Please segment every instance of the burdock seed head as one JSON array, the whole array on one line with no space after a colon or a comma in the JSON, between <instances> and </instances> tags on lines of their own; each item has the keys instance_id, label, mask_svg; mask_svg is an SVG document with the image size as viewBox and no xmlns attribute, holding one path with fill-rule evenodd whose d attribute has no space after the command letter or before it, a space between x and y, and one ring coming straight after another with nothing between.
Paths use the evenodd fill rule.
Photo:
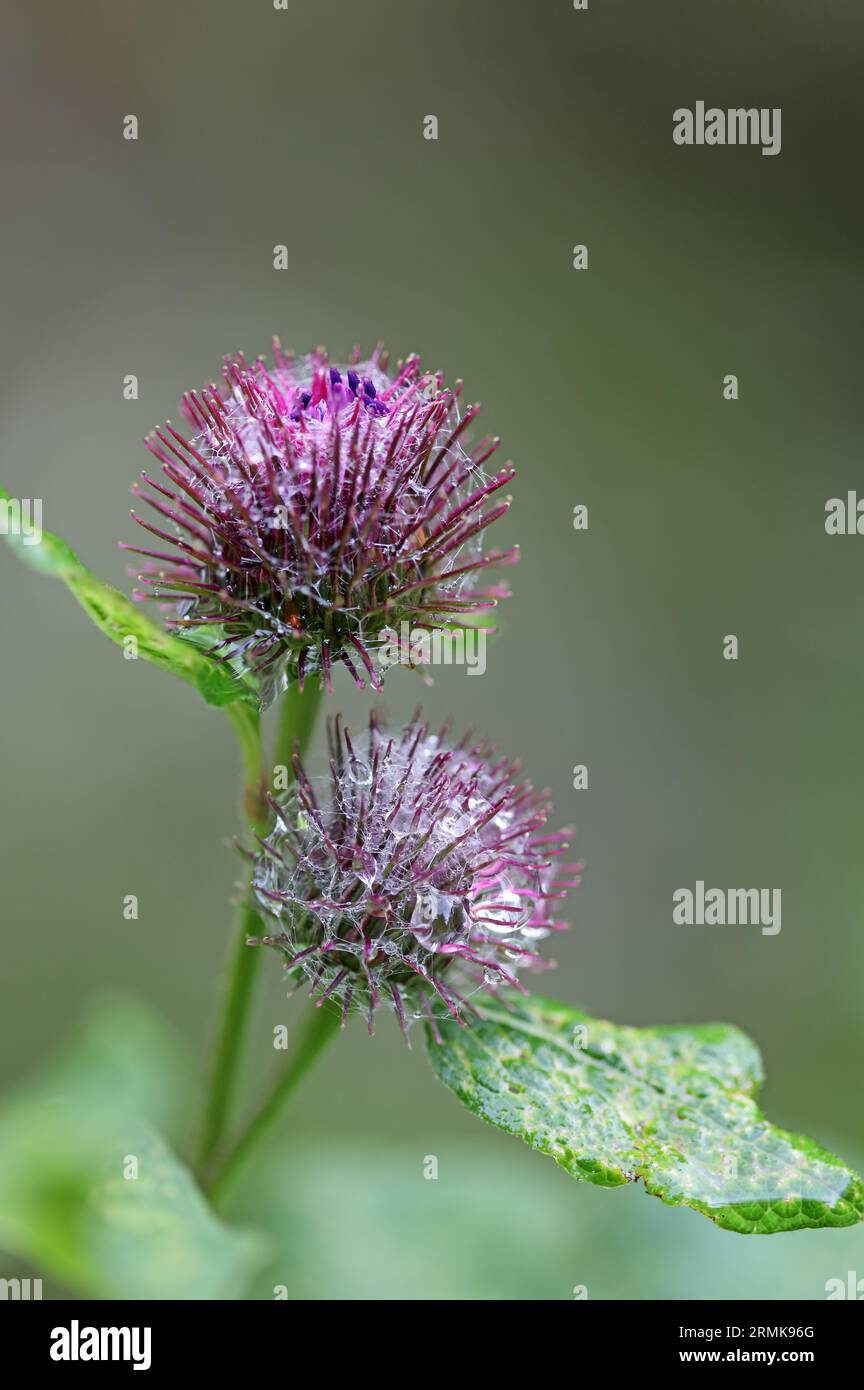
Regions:
<instances>
[{"instance_id":1,"label":"burdock seed head","mask_svg":"<svg viewBox=\"0 0 864 1390\"><path fill-rule=\"evenodd\" d=\"M491 477L482 468L499 441L485 438L467 452L462 440L479 407L459 408L459 388L444 389L440 374L424 373L413 355L388 376L386 356L332 366L323 350L297 361L274 340L274 366L239 356L225 360L224 383L186 394L181 407L191 429L184 435L168 423L145 441L165 474L159 482L145 473L133 490L161 516L161 522L134 519L174 552L125 546L147 558L136 597L154 599L168 608L167 623L207 644L214 657L258 674L263 705L288 685L314 673L329 690L332 664L342 662L358 684L380 685L372 654L383 633L404 620L429 629L462 627L466 618L494 605L506 590L483 583L486 568L516 560L518 551L483 553L483 532L509 506L509 499L492 499L514 476L509 466Z\"/></svg>"},{"instance_id":2,"label":"burdock seed head","mask_svg":"<svg viewBox=\"0 0 864 1390\"><path fill-rule=\"evenodd\" d=\"M275 926L262 943L280 950L298 984L306 977L319 1004L330 998L341 1003L343 1026L352 1005L366 1012L370 1034L376 1010L384 1004L394 1008L405 1031L411 1019L450 1016L462 1023L473 1008L468 996L482 989L494 994L503 986L516 986L519 967L544 967L536 946L551 932L567 925L553 918L553 904L579 880L558 877L582 865L555 866L567 847L568 832L543 833L550 800L518 777L518 766L498 757L486 742L449 744L447 726L436 734L417 715L398 734L381 729L373 712L365 735L355 743L338 718L329 723L330 775L313 786L298 758L294 762L295 783L272 805L276 824L253 860L253 888L262 909Z\"/></svg>"}]
</instances>

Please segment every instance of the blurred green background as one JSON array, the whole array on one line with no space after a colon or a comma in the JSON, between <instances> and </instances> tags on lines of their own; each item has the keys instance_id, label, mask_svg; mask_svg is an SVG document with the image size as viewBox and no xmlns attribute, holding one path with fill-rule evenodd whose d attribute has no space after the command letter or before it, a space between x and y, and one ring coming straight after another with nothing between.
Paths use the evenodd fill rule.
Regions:
<instances>
[{"instance_id":1,"label":"blurred green background","mask_svg":"<svg viewBox=\"0 0 864 1390\"><path fill-rule=\"evenodd\" d=\"M147 460L141 436L176 410L181 391L216 376L224 351L266 352L273 332L300 350L325 342L336 357L377 340L459 377L518 468L514 508L495 536L524 548L483 679L445 668L427 693L409 672L391 675L384 703L399 718L417 702L486 731L554 793L561 820L576 822L587 870L544 990L623 1023L731 1020L760 1041L770 1076L762 1097L771 1117L864 1164L860 1061L864 1047L861 691L864 540L824 535L825 500L864 485L860 459L862 8L852 0L675 3L472 0L252 3L17 2L8 7L2 95L7 214L3 224L2 477L12 494L44 498L44 526L65 535L96 572L127 586L118 538L131 539L127 486ZM58 586L42 582L2 553L3 969L0 1078L11 1085L60 1043L87 998L105 984L138 993L203 1051L238 864L225 843L236 827L238 761L227 723L180 683L108 645ZM864 1269L864 1240L856 1230L744 1240L630 1190L610 1194L581 1185L464 1112L390 1026L367 1043L361 1029L331 1051L283 1124L280 1141L309 1295L567 1299L579 1283L594 1297L822 1297L825 1279ZM676 148L671 137L674 108L706 104L783 108L782 154L766 159L754 148ZM695 883L782 888L783 931L673 927L671 892ZM250 1087L272 1062L271 1027L293 1018L270 960L248 1058ZM342 681L332 706L360 722L367 704ZM739 635L739 662L721 660L723 634ZM573 244L589 245L589 271L572 270ZM439 1183L421 1180L425 1154L439 1156ZM571 529L574 504L589 505L589 531ZM573 764L589 765L589 790L572 790ZM122 898L139 895L140 921L123 921ZM737 373L741 399L723 401L722 378ZM138 142L121 138L125 114L140 118ZM438 142L422 139L425 115L439 117ZM139 376L139 400L122 399L126 374ZM288 245L288 270L273 270L274 244Z\"/></svg>"}]
</instances>

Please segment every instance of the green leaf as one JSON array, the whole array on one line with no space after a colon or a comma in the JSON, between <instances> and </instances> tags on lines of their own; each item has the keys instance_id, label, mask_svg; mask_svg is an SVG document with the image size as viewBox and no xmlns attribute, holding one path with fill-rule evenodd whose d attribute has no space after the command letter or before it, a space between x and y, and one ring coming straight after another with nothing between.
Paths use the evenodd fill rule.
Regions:
<instances>
[{"instance_id":1,"label":"green leaf","mask_svg":"<svg viewBox=\"0 0 864 1390\"><path fill-rule=\"evenodd\" d=\"M120 647L129 636L136 639L139 656L173 673L194 686L210 705L221 707L242 699L257 706L258 702L253 680L216 661L202 649L203 642L193 643L168 632L151 621L140 606L89 571L65 541L45 530L37 544L30 544L20 535L6 534L5 539L17 556L35 570L64 583L100 630ZM10 494L0 486L0 503L12 501Z\"/></svg>"},{"instance_id":2,"label":"green leaf","mask_svg":"<svg viewBox=\"0 0 864 1390\"><path fill-rule=\"evenodd\" d=\"M759 1050L742 1032L725 1024L637 1029L595 1020L567 1005L534 997L514 1003L511 1011L482 1008L482 1019L466 1029L448 1020L440 1024L441 1044L429 1037L429 1052L436 1075L477 1115L554 1158L572 1176L609 1188L642 1179L648 1192L670 1205L690 1206L728 1230L762 1234L826 1226L848 1226L864 1219L864 1184L842 1162L809 1139L776 1128L763 1118L752 1098L763 1077Z\"/></svg>"},{"instance_id":3,"label":"green leaf","mask_svg":"<svg viewBox=\"0 0 864 1390\"><path fill-rule=\"evenodd\" d=\"M81 1104L98 1108L106 1105L164 1128L171 1128L180 1119L192 1080L192 1069L181 1039L165 1022L138 1001L118 992L103 992L92 1001L69 1042L27 1089L30 1096L74 1094Z\"/></svg>"},{"instance_id":4,"label":"green leaf","mask_svg":"<svg viewBox=\"0 0 864 1390\"><path fill-rule=\"evenodd\" d=\"M38 1277L50 1276L82 1294L105 1298L226 1298L240 1297L267 1248L258 1238L230 1228L214 1216L183 1163L177 1159L150 1120L171 1107L173 1083L182 1072L173 1041L140 1007L114 1000L98 1008L77 1042L65 1050L61 1064L0 1108L0 1246L29 1262Z\"/></svg>"}]
</instances>

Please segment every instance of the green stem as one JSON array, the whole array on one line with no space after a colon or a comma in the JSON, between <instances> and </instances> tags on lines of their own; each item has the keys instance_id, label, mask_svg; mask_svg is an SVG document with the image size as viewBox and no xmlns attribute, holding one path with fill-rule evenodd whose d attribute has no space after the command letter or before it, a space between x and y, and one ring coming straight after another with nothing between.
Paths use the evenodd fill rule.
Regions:
<instances>
[{"instance_id":1,"label":"green stem","mask_svg":"<svg viewBox=\"0 0 864 1390\"><path fill-rule=\"evenodd\" d=\"M249 896L247 883L244 887L244 898L238 905L230 933L228 962L223 982L216 1038L199 1139L197 1165L200 1171L204 1169L223 1135L236 1083L241 1051L241 1045L252 1001L254 984L260 953L246 945L248 936L260 935L262 931L261 921Z\"/></svg>"},{"instance_id":2,"label":"green stem","mask_svg":"<svg viewBox=\"0 0 864 1390\"><path fill-rule=\"evenodd\" d=\"M221 994L216 1039L208 1081L197 1150L197 1171L205 1172L224 1134L237 1081L243 1039L252 1003L254 983L261 953L247 946L247 937L263 934L262 922L250 895L248 880L231 929L227 966ZM270 822L266 795L269 781L264 765L259 714L249 706L238 701L225 709L236 731L244 765L243 802L246 819L252 832L264 835ZM309 745L320 696L316 683L307 685L302 695L292 686L283 698L276 750L276 762L284 761L290 770L291 749L295 741L301 753Z\"/></svg>"},{"instance_id":3,"label":"green stem","mask_svg":"<svg viewBox=\"0 0 864 1390\"><path fill-rule=\"evenodd\" d=\"M292 780L292 754L295 748L302 757L309 744L317 715L322 693L317 680L307 681L302 694L297 685L290 686L283 696L274 748L274 766L285 766L288 771L288 781Z\"/></svg>"},{"instance_id":4,"label":"green stem","mask_svg":"<svg viewBox=\"0 0 864 1390\"><path fill-rule=\"evenodd\" d=\"M244 814L251 828L261 834L265 833L268 825L266 794L268 783L264 767L260 720L259 714L247 704L236 701L226 707L225 712L235 729L242 754L244 767L243 804Z\"/></svg>"},{"instance_id":5,"label":"green stem","mask_svg":"<svg viewBox=\"0 0 864 1390\"><path fill-rule=\"evenodd\" d=\"M272 1127L281 1109L339 1028L342 1011L328 1002L310 1009L303 1021L296 1048L286 1067L208 1185L208 1192L213 1202L222 1196L252 1151Z\"/></svg>"}]
</instances>

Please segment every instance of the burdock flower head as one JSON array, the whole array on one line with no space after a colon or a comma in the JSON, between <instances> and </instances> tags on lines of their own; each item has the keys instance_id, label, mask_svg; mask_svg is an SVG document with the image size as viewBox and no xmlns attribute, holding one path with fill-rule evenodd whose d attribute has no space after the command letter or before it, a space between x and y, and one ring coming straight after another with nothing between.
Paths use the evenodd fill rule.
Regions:
<instances>
[{"instance_id":1,"label":"burdock flower head","mask_svg":"<svg viewBox=\"0 0 864 1390\"><path fill-rule=\"evenodd\" d=\"M370 1034L376 1009L390 1004L405 1031L411 1018L450 1016L462 1022L473 992L516 985L518 968L546 966L536 952L539 941L566 925L552 917L552 904L576 881L558 878L554 862L567 848L568 832L542 833L549 806L548 796L517 780L518 766L498 757L486 742L449 744L447 727L436 734L417 716L393 736L381 729L373 712L364 739L354 743L338 717L329 724L330 772L316 789L295 757L295 783L273 806L276 824L254 858L253 887L263 911L277 924L262 943L279 949L299 984L306 977L319 1003L331 997L341 1003L343 1025L352 1005L366 1012Z\"/></svg>"},{"instance_id":2,"label":"burdock flower head","mask_svg":"<svg viewBox=\"0 0 864 1390\"><path fill-rule=\"evenodd\" d=\"M207 646L213 656L258 675L264 705L289 684L313 673L329 688L332 664L342 661L358 684L380 685L374 654L384 632L406 620L428 629L457 628L507 592L482 582L485 569L517 559L517 550L483 554L483 532L510 504L492 497L514 477L509 466L490 477L482 468L499 441L485 438L467 452L461 441L478 408L459 409L459 388L444 389L440 374L424 373L413 355L388 376L386 357L376 352L369 361L333 366L322 349L297 362L275 342L272 368L260 357L251 365L240 355L225 360L224 383L186 394L181 407L191 427L188 438L168 423L145 441L162 466L163 481L147 475L133 490L164 518L163 524L134 519L178 553L126 546L147 558L136 597L155 599L169 609L168 623Z\"/></svg>"}]
</instances>

